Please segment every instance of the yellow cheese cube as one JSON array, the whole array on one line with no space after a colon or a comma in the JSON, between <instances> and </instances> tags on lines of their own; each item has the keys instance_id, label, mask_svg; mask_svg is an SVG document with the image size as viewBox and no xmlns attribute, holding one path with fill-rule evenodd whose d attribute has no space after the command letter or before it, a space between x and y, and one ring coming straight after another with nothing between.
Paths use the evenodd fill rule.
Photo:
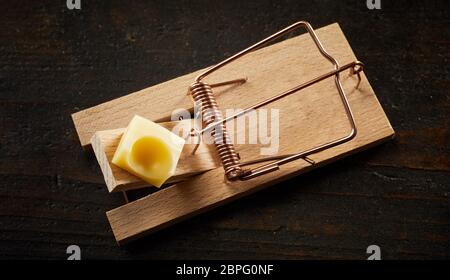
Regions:
<instances>
[{"instance_id":1,"label":"yellow cheese cube","mask_svg":"<svg viewBox=\"0 0 450 280\"><path fill-rule=\"evenodd\" d=\"M185 140L163 127L145 118L136 115L131 121L120 141L112 160L112 163L124 169L145 181L154 186L159 187L169 178L174 175L176 167L184 145Z\"/></svg>"}]
</instances>

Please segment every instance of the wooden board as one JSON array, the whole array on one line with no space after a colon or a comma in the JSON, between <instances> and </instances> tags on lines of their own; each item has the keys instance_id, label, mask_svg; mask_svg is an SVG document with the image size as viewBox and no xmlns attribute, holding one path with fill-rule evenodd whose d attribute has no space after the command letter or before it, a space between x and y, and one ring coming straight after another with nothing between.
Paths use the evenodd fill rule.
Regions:
<instances>
[{"instance_id":1,"label":"wooden board","mask_svg":"<svg viewBox=\"0 0 450 280\"><path fill-rule=\"evenodd\" d=\"M450 108L448 68L442 66L442 60L450 60L447 40L443 40L443 26L448 25L447 1L410 1L407 8L396 1L383 1L383 10L367 11L364 0L344 7L341 2L315 1L306 6L299 1L283 1L283 5L274 5L273 1L241 1L238 7L227 2L206 1L193 13L181 14L192 7L192 2L167 1L157 6L146 1L109 1L107 6L101 1L91 1L82 10L83 16L70 16L70 24L64 24L71 13L62 13L59 5L47 0L36 2L20 0L5 2L1 28L2 54L1 141L1 213L2 259L61 259L68 244L79 244L83 259L365 259L365 248L374 243L382 247L382 259L450 259L450 175ZM125 249L118 248L104 213L124 203L120 194L107 195L102 176L92 168L96 163L93 154L83 154L70 114L75 112L176 77L212 63L299 19L308 19L317 27L327 25L332 18L337 18L357 57L366 63L366 74L396 133L395 140L313 172L302 175L196 218L143 239ZM419 18L433 18L425 28L412 28ZM37 29L34 21L45 23Z\"/></svg>"},{"instance_id":2,"label":"wooden board","mask_svg":"<svg viewBox=\"0 0 450 280\"><path fill-rule=\"evenodd\" d=\"M310 80L318 75L333 70L329 62L322 57L308 34L304 34L255 51L224 67L219 71L207 77L207 81L213 83L248 76L248 82L242 85L214 89L217 100L222 109L233 108L244 108L297 85L302 82ZM156 122L170 121L172 112L177 109L193 110L192 100L186 93L189 86L202 69L194 72L113 100L104 103L73 114L72 118L82 146L88 146L92 137L96 131L107 130L126 127L133 116L137 114ZM316 30L317 35L329 53L335 57L341 65L352 61L356 58L348 45L339 25L335 23Z\"/></svg>"},{"instance_id":3,"label":"wooden board","mask_svg":"<svg viewBox=\"0 0 450 280\"><path fill-rule=\"evenodd\" d=\"M224 180L223 168L217 168L110 211L107 215L117 241L121 244L143 235L163 228L276 183L387 140L393 137L394 132L364 74L359 89L355 90L356 78L341 74L341 80L355 117L358 133L352 141L310 156L317 163L313 166L303 161L296 161L283 166L280 170L248 181L228 182ZM239 70L230 67L221 72L221 78L213 81L239 77L239 73L248 73L253 68L260 70L249 75L249 83L218 93L218 101L222 108L242 108L253 103L310 79L330 70L330 65L320 57L309 37L302 35L252 53ZM271 104L269 109L278 109L280 118L280 133L279 154L290 153L306 149L348 134L350 128L334 84L331 79L319 83L297 94ZM126 109L144 102L152 102L158 105L147 104L146 115L154 120L165 119L177 105L188 106L184 87L195 74L190 74L123 98L119 101L113 101L82 112L74 116L81 142L87 144L83 139L98 127L118 125L132 117L127 115ZM342 64L357 60L337 23L318 30L317 33L325 48ZM262 145L237 145L238 151L243 159L250 160L257 158ZM120 110L119 119L112 119L109 110ZM88 125L86 120L92 120L92 116L105 119ZM172 105L165 106L163 101L168 99L167 95L171 95ZM266 65L273 70L265 69Z\"/></svg>"},{"instance_id":4,"label":"wooden board","mask_svg":"<svg viewBox=\"0 0 450 280\"><path fill-rule=\"evenodd\" d=\"M148 186L150 185L128 172L112 164L112 159L119 143L125 128L120 128L112 130L99 131L94 134L91 141L93 149L102 171L109 192L124 191ZM194 155L192 153L195 143L186 141L193 144L185 144L174 175L166 183L178 182L186 179L193 175L219 167L220 165L213 146L207 145L201 142ZM181 125L185 131L190 131L191 123L191 119L179 122L173 122L159 123L164 127L170 130L177 125Z\"/></svg>"}]
</instances>

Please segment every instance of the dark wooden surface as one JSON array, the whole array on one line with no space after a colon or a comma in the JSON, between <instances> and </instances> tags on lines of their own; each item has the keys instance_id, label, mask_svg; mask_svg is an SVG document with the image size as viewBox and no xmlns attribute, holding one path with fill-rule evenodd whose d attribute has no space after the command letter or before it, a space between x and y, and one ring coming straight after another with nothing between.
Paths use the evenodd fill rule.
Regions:
<instances>
[{"instance_id":1,"label":"dark wooden surface","mask_svg":"<svg viewBox=\"0 0 450 280\"><path fill-rule=\"evenodd\" d=\"M71 244L80 245L83 259L188 258L365 259L367 245L380 245L383 259L443 259L450 257L450 159L449 10L447 1L382 1L382 10L367 10L365 1L234 1L160 3L147 1L82 1L82 11L69 11L64 1L1 1L0 40L0 258L66 258L66 247ZM308 20L315 28L339 21L358 58L366 63L366 73L397 133L395 141L286 182L143 239L123 248L117 246L104 213L122 203L121 194L108 194L96 162L91 155L81 150L70 116L74 112L195 70L220 60L297 20Z\"/></svg>"}]
</instances>

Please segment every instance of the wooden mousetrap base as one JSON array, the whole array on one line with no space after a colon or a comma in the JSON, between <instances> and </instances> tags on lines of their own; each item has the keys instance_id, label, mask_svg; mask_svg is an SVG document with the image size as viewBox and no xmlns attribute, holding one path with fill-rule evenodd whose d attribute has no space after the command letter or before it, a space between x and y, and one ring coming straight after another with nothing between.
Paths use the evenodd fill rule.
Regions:
<instances>
[{"instance_id":1,"label":"wooden mousetrap base","mask_svg":"<svg viewBox=\"0 0 450 280\"><path fill-rule=\"evenodd\" d=\"M218 206L323 165L380 143L393 137L394 132L364 73L359 88L355 89L357 79L341 73L341 81L353 113L358 133L355 138L348 142L309 156L315 163L314 165L298 160L282 166L280 170L246 181L229 182L224 179L224 171L222 167L217 167L203 173L107 212L107 215L117 242L121 244L141 236L158 230ZM281 42L256 51L225 67L207 79L216 82L247 76L249 81L243 85L228 87L217 91L217 101L222 109L233 108L245 108L257 102L330 71L332 66L320 56L309 35L305 34ZM280 139L278 154L294 153L348 134L350 127L332 79L328 79L289 97L271 104L270 108L279 110L280 126L279 125ZM97 131L116 129L125 127L134 115L138 114L154 121L169 121L171 114L177 107L192 110L192 102L186 94L186 90L199 71L192 73L123 97L107 102L72 115L82 146L89 146L91 139ZM342 65L357 60L337 23L315 30L326 50ZM260 157L259 150L261 145L235 145L242 158L250 160Z\"/></svg>"},{"instance_id":2,"label":"wooden mousetrap base","mask_svg":"<svg viewBox=\"0 0 450 280\"><path fill-rule=\"evenodd\" d=\"M144 187L148 187L148 184L130 173L116 166L112 163L112 159L122 136L126 128L117 129L102 131L97 131L91 139L91 143L93 150L101 169L109 192L126 191ZM220 163L215 154L214 145L207 145L201 142L196 151L195 155L192 154L196 141L185 144L174 174L166 183L170 183L182 181L196 174L220 167ZM184 130L188 132L193 125L193 121L189 120L185 120L180 122L172 122L158 123L171 131L176 125L181 125Z\"/></svg>"}]
</instances>

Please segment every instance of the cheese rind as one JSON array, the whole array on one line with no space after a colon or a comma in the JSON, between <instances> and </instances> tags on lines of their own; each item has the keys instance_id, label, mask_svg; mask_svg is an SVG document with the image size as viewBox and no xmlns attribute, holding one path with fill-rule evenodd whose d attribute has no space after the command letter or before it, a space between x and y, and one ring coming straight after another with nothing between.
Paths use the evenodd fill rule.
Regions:
<instances>
[{"instance_id":1,"label":"cheese rind","mask_svg":"<svg viewBox=\"0 0 450 280\"><path fill-rule=\"evenodd\" d=\"M112 163L129 172L154 186L159 187L168 179L173 176L185 142L185 140L163 127L145 118L135 115L129 124L120 141L112 160Z\"/></svg>"}]
</instances>

